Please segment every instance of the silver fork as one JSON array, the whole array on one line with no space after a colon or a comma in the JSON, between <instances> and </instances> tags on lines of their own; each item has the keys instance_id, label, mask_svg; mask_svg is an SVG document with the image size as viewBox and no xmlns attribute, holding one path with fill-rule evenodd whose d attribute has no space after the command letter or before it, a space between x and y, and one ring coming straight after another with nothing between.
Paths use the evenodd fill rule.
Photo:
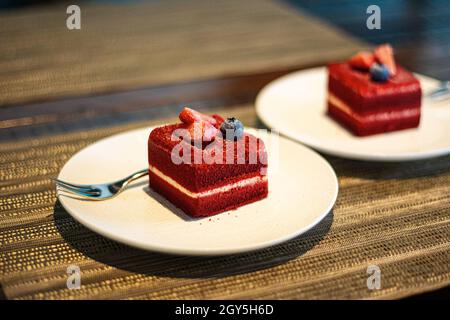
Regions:
<instances>
[{"instance_id":1,"label":"silver fork","mask_svg":"<svg viewBox=\"0 0 450 320\"><path fill-rule=\"evenodd\" d=\"M148 169L147 168L138 171L120 180L114 182L101 184L75 184L66 182L58 179L54 179L58 191L62 191L76 196L82 199L97 200L106 200L115 197L123 191L131 182L147 175L148 175Z\"/></svg>"},{"instance_id":2,"label":"silver fork","mask_svg":"<svg viewBox=\"0 0 450 320\"><path fill-rule=\"evenodd\" d=\"M445 100L449 98L450 98L450 81L442 81L436 89L435 89L427 95L430 98L436 100Z\"/></svg>"}]
</instances>

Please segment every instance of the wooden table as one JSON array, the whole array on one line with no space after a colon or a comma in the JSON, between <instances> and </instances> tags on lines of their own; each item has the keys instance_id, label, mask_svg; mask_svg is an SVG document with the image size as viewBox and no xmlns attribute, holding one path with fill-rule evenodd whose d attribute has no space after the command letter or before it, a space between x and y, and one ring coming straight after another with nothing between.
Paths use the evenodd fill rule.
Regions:
<instances>
[{"instance_id":1,"label":"wooden table","mask_svg":"<svg viewBox=\"0 0 450 320\"><path fill-rule=\"evenodd\" d=\"M0 41L0 232L0 281L2 295L9 299L220 298L398 298L437 289L450 283L449 257L450 219L450 157L402 164L374 164L327 157L339 176L340 194L335 208L321 224L306 234L282 245L255 253L206 259L163 255L136 250L104 238L86 229L72 219L56 200L54 186L50 179L56 176L63 164L79 149L105 136L133 128L175 121L175 117L184 103L205 111L237 116L247 125L262 126L255 115L253 102L258 91L271 80L292 71L325 64L329 61L343 59L369 45L283 3L268 1L219 1L209 2L199 1L123 5L82 5L82 30L69 32L64 25L65 7L55 5L0 12L0 34L9 41ZM379 265L384 273L382 290L369 291L365 285L367 265L371 263ZM83 273L83 286L79 291L66 288L66 267L71 264L79 265ZM402 55L401 62L414 69L414 60Z\"/></svg>"}]
</instances>

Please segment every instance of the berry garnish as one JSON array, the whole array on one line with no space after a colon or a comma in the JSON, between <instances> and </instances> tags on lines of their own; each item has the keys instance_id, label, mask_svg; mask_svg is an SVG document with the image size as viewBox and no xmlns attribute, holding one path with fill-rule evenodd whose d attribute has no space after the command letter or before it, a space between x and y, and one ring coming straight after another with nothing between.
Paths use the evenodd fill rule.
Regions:
<instances>
[{"instance_id":1,"label":"berry garnish","mask_svg":"<svg viewBox=\"0 0 450 320\"><path fill-rule=\"evenodd\" d=\"M375 57L373 53L365 51L360 51L362 52L359 52L350 59L349 62L350 66L351 66L358 69L365 70L369 70L369 69L375 61Z\"/></svg>"},{"instance_id":2,"label":"berry garnish","mask_svg":"<svg viewBox=\"0 0 450 320\"><path fill-rule=\"evenodd\" d=\"M220 129L222 133L224 139L233 140L237 140L241 138L244 132L244 127L241 121L233 117L232 118L228 118L221 124Z\"/></svg>"},{"instance_id":3,"label":"berry garnish","mask_svg":"<svg viewBox=\"0 0 450 320\"><path fill-rule=\"evenodd\" d=\"M216 120L216 124L215 122L214 126L219 129L221 125L224 121L224 120L221 116L217 114L214 114L210 116L212 117Z\"/></svg>"},{"instance_id":4,"label":"berry garnish","mask_svg":"<svg viewBox=\"0 0 450 320\"><path fill-rule=\"evenodd\" d=\"M186 130L188 130L190 135L191 141L204 141L208 142L214 140L218 132L218 130L214 125L209 122L205 121L195 121L197 122L190 123Z\"/></svg>"},{"instance_id":5,"label":"berry garnish","mask_svg":"<svg viewBox=\"0 0 450 320\"><path fill-rule=\"evenodd\" d=\"M197 111L187 107L184 107L182 111L181 111L179 115L179 119L184 123L189 124L202 121L208 122L213 125L217 124L216 123L216 119L215 118L201 113Z\"/></svg>"},{"instance_id":6,"label":"berry garnish","mask_svg":"<svg viewBox=\"0 0 450 320\"><path fill-rule=\"evenodd\" d=\"M372 80L379 82L384 82L388 80L390 76L390 72L386 66L385 65L375 64L370 68L370 73Z\"/></svg>"},{"instance_id":7,"label":"berry garnish","mask_svg":"<svg viewBox=\"0 0 450 320\"><path fill-rule=\"evenodd\" d=\"M395 62L393 48L388 44L384 44L377 47L374 52L375 57L377 61L381 64L385 65L388 69L391 75L395 75L396 73L396 64Z\"/></svg>"}]
</instances>

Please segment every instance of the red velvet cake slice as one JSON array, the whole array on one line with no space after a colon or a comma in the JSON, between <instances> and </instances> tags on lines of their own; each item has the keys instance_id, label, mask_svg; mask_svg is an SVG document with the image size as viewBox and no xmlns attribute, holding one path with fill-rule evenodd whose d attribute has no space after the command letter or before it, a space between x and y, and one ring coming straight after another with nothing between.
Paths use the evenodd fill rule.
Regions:
<instances>
[{"instance_id":1,"label":"red velvet cake slice","mask_svg":"<svg viewBox=\"0 0 450 320\"><path fill-rule=\"evenodd\" d=\"M329 64L328 69L328 112L330 116L359 136L363 136L404 129L418 127L420 120L421 94L420 82L411 73L387 59L387 68L374 62L381 60L375 55L372 61L368 53L360 53L346 62ZM382 49L390 48L385 45ZM373 63L370 67L368 63Z\"/></svg>"},{"instance_id":2,"label":"red velvet cake slice","mask_svg":"<svg viewBox=\"0 0 450 320\"><path fill-rule=\"evenodd\" d=\"M244 205L264 198L268 196L267 163L267 156L263 141L250 134L243 132L243 127L236 127L233 123L240 122L232 117L224 121L220 116L215 115L210 117L199 113L186 107L180 115L181 123L163 126L156 128L151 132L148 143L148 150L150 187L188 214L195 217L212 215ZM236 136L230 140L221 134L229 123ZM194 124L199 128L200 135L194 135ZM187 140L186 134L192 134L191 140Z\"/></svg>"}]
</instances>

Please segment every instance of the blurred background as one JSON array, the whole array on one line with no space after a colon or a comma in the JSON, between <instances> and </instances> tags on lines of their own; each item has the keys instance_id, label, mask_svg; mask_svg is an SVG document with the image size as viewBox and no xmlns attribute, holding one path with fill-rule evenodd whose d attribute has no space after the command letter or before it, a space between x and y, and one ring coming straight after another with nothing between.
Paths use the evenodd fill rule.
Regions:
<instances>
[{"instance_id":1,"label":"blurred background","mask_svg":"<svg viewBox=\"0 0 450 320\"><path fill-rule=\"evenodd\" d=\"M273 79L295 70L324 65L331 61L346 59L357 51L370 48L377 44L388 42L394 46L397 61L408 69L442 80L448 80L450 72L450 6L447 0L418 0L378 1L354 0L250 0L246 1L228 0L204 1L200 0L140 1L101 0L97 1L48 1L28 0L10 1L0 0L0 131L0 140L58 131L70 127L82 129L86 119L103 118L94 125L99 126L169 114L163 110L184 102L207 107L252 103L260 89ZM368 5L377 4L381 10L381 29L368 29L366 25ZM69 30L66 25L69 14L65 12L70 4L77 4L80 8L81 30ZM120 96L115 95L99 100L84 101L81 97L152 88ZM55 105L50 102L65 99L65 103Z\"/></svg>"},{"instance_id":2,"label":"blurred background","mask_svg":"<svg viewBox=\"0 0 450 320\"><path fill-rule=\"evenodd\" d=\"M68 128L80 129L87 125L85 120L103 119L94 123L96 127L164 115L173 115L171 107L184 103L209 107L252 103L260 89L275 78L295 70L324 65L332 61L347 59L358 50L369 49L375 45L388 42L394 46L397 61L408 69L442 80L448 80L450 72L450 6L447 0L400 0L396 1L332 0L216 0L124 1L118 0L76 1L80 9L81 30L69 30L66 25L69 14L65 11L72 2L27 0L13 1L0 0L0 120L1 140L64 130ZM381 29L368 29L366 25L368 5L379 5ZM100 100L82 100L86 97L112 94ZM113 94L138 89L127 95ZM63 99L65 104L51 103Z\"/></svg>"},{"instance_id":3,"label":"blurred background","mask_svg":"<svg viewBox=\"0 0 450 320\"><path fill-rule=\"evenodd\" d=\"M294 10L299 10L317 17L365 41L376 44L389 42L395 45L400 61L404 58L411 67L419 68L418 71L443 80L448 78L450 71L449 66L439 66L448 59L450 50L450 5L448 0L398 0L394 1L386 0L379 1L365 0L277 0L288 4ZM28 7L51 6L63 3L67 4L110 4L123 5L125 11L127 5L134 5L140 3L151 2L156 3L165 1L112 0L80 1L73 2L53 0L0 0L0 8L4 10L20 10ZM364 11L371 4L379 5L382 10L382 30L370 30L365 27L367 16ZM248 8L244 5L243 10Z\"/></svg>"},{"instance_id":4,"label":"blurred background","mask_svg":"<svg viewBox=\"0 0 450 320\"><path fill-rule=\"evenodd\" d=\"M447 62L450 57L450 2L445 0L402 0L390 1L342 0L330 1L285 0L293 6L318 17L345 31L365 41L375 44L390 43L394 45L397 59L416 72L420 72L442 80L448 80L450 73L450 66ZM370 30L364 26L368 15L361 14L368 6L374 4L381 8L381 30Z\"/></svg>"}]
</instances>

